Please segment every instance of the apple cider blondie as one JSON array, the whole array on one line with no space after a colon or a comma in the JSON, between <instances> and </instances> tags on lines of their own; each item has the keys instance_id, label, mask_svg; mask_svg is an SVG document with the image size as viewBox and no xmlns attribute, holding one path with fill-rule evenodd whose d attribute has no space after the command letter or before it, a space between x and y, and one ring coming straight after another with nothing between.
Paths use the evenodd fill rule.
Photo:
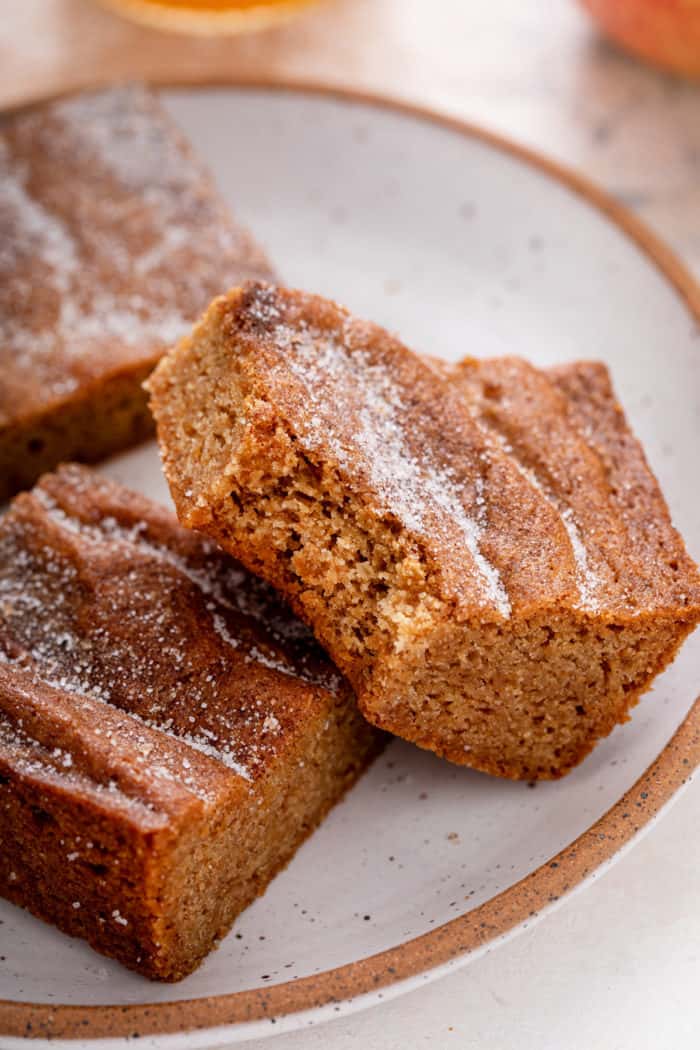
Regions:
<instances>
[{"instance_id":1,"label":"apple cider blondie","mask_svg":"<svg viewBox=\"0 0 700 1050\"><path fill-rule=\"evenodd\" d=\"M152 979L177 980L193 970L228 931L237 914L258 896L381 748L383 735L362 719L350 688L323 654L311 635L270 588L202 538L181 528L169 511L77 465L44 477L34 491L17 496L0 527L0 894Z\"/></svg>"},{"instance_id":2,"label":"apple cider blondie","mask_svg":"<svg viewBox=\"0 0 700 1050\"><path fill-rule=\"evenodd\" d=\"M205 169L153 93L135 84L40 103L0 121L0 502L67 458L94 462L151 436L153 424L141 385L165 349L186 333L213 296L248 277L271 277L271 267L248 233L234 222Z\"/></svg>"},{"instance_id":3,"label":"apple cider blondie","mask_svg":"<svg viewBox=\"0 0 700 1050\"><path fill-rule=\"evenodd\" d=\"M553 778L567 772L621 721L700 619L700 586L697 571L673 525L661 492L615 398L604 366L584 363L545 373L517 360L470 361L449 369L419 358L381 327L356 319L336 304L312 295L250 283L215 301L198 325L160 364L149 383L168 482L182 523L211 537L284 594L351 682L367 720L456 762L513 778Z\"/></svg>"}]
</instances>

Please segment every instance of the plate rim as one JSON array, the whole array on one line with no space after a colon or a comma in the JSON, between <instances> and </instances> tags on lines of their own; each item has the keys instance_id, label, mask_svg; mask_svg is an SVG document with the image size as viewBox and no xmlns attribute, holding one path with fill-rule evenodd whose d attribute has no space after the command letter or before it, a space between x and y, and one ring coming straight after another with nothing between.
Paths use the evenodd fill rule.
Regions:
<instances>
[{"instance_id":1,"label":"plate rim","mask_svg":"<svg viewBox=\"0 0 700 1050\"><path fill-rule=\"evenodd\" d=\"M363 959L293 981L212 996L164 1002L111 1005L81 1005L0 1000L0 1035L25 1038L90 1039L167 1035L268 1021L354 999L388 988L460 960L496 942L552 909L560 899L588 881L649 825L700 765L700 697L696 699L671 739L633 786L601 817L560 852L492 898L435 929ZM255 90L330 98L389 111L438 126L488 146L538 171L583 199L623 233L654 266L682 300L691 321L700 327L700 285L677 255L644 222L588 178L534 149L472 122L421 104L388 94L295 77L214 77L193 82L173 78L145 79L155 89L187 90L214 89ZM105 82L50 94L2 109L0 117L58 97L108 86Z\"/></svg>"}]
</instances>

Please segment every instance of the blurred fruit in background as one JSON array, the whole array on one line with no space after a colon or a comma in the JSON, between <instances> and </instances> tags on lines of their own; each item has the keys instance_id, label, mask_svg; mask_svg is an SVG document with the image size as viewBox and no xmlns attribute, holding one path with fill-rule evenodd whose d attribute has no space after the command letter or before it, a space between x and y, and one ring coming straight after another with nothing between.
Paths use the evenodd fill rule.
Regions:
<instances>
[{"instance_id":1,"label":"blurred fruit in background","mask_svg":"<svg viewBox=\"0 0 700 1050\"><path fill-rule=\"evenodd\" d=\"M319 0L99 0L106 6L131 19L162 28L188 33L206 34L231 33L261 29L285 20L317 2Z\"/></svg>"},{"instance_id":2,"label":"blurred fruit in background","mask_svg":"<svg viewBox=\"0 0 700 1050\"><path fill-rule=\"evenodd\" d=\"M618 43L653 63L675 72L700 78L700 0L580 0L607 34Z\"/></svg>"}]
</instances>

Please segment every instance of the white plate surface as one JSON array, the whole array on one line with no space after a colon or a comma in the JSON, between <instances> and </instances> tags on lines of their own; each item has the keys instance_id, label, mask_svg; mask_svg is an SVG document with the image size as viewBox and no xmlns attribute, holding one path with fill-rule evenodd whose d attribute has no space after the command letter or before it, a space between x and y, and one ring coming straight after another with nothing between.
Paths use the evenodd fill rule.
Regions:
<instances>
[{"instance_id":1,"label":"white plate surface","mask_svg":"<svg viewBox=\"0 0 700 1050\"><path fill-rule=\"evenodd\" d=\"M541 366L581 357L602 359L610 366L619 395L661 481L676 521L696 558L700 553L700 495L695 484L700 410L700 343L696 326L678 292L634 242L589 202L539 169L477 138L389 108L301 92L225 88L164 91L165 103L212 169L228 202L264 244L287 283L335 297L356 312L395 329L415 350L457 359L464 355L521 354ZM689 709L700 680L700 634L644 698L627 727L618 729L566 780L530 788L461 769L396 741L260 899L240 918L233 933L193 976L174 986L152 985L0 900L0 999L78 1004L124 1004L197 998L274 984L362 959L433 929L512 885L583 832L615 802L660 752ZM105 464L104 471L158 499L168 500L154 445ZM167 1047L219 1046L255 1032L240 1028L198 1037L170 1035L140 1040L140 1045ZM274 1029L266 1023L259 1035L313 1019L300 1014Z\"/></svg>"}]
</instances>

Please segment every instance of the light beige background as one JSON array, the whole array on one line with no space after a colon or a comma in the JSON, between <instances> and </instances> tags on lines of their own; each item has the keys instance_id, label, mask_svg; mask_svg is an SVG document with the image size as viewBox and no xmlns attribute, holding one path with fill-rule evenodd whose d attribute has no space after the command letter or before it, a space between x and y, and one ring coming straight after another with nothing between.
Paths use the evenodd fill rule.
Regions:
<instances>
[{"instance_id":1,"label":"light beige background","mask_svg":"<svg viewBox=\"0 0 700 1050\"><path fill-rule=\"evenodd\" d=\"M700 89L650 72L602 44L573 0L329 0L293 24L258 35L213 40L181 37L133 26L87 0L0 0L0 106L74 86L128 76L194 81L212 78L274 76L364 87L406 97L488 125L583 170L631 205L700 270Z\"/></svg>"}]
</instances>

